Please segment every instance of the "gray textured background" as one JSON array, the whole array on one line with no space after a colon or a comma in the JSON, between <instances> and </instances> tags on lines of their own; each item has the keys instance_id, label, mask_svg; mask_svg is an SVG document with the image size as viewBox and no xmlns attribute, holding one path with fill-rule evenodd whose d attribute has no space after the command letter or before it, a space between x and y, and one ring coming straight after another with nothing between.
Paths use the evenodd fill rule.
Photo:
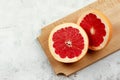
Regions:
<instances>
[{"instance_id":1,"label":"gray textured background","mask_svg":"<svg viewBox=\"0 0 120 80\"><path fill-rule=\"evenodd\" d=\"M68 77L55 75L51 67L49 62L42 49L38 43L36 39L36 38L40 33L41 28L46 25L59 19L83 7L95 1L96 0L0 0L0 80L120 80L120 51L116 52L116 53L109 56L86 68Z\"/></svg>"}]
</instances>

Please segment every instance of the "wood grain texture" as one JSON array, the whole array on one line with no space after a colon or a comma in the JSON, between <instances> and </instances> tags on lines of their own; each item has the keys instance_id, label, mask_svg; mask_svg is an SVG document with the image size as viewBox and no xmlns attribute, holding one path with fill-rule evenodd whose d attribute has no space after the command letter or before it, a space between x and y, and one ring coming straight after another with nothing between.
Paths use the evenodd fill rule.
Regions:
<instances>
[{"instance_id":1,"label":"wood grain texture","mask_svg":"<svg viewBox=\"0 0 120 80\"><path fill-rule=\"evenodd\" d=\"M46 54L56 74L62 73L66 75L67 76L79 70L84 68L93 63L109 55L118 50L120 50L120 0L100 0L83 8L63 18L53 23L48 25L49 26L45 26L42 30L42 32L38 38L37 38ZM99 51L94 52L90 51L88 51L88 53L84 58L77 62L76 63L68 64L61 63L55 60L50 53L49 49L48 48L48 37L50 33L51 30L56 26L62 23L71 22L76 23L79 17L84 11L90 10L92 9L97 9L103 12L110 20L113 26L113 36L109 44L103 49Z\"/></svg>"}]
</instances>

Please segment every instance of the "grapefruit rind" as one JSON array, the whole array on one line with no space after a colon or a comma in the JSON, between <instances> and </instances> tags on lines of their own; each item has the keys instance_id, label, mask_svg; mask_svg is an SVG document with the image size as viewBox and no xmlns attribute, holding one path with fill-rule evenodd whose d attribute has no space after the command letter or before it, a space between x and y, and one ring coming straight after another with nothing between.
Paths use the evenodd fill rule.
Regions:
<instances>
[{"instance_id":1,"label":"grapefruit rind","mask_svg":"<svg viewBox=\"0 0 120 80\"><path fill-rule=\"evenodd\" d=\"M101 20L101 21L105 26L106 35L102 38L104 38L104 40L100 45L96 47L97 46L90 46L89 44L89 49L92 50L96 51L99 50L103 49L109 42L112 36L112 25L108 18L102 13L100 11L96 10L91 10L86 12L80 16L77 22L77 23L79 26L84 17L90 13L94 14L98 17L97 18Z\"/></svg>"},{"instance_id":2,"label":"grapefruit rind","mask_svg":"<svg viewBox=\"0 0 120 80\"><path fill-rule=\"evenodd\" d=\"M71 63L75 62L79 60L84 56L85 56L86 52L87 54L88 46L88 37L86 33L79 25L72 23L65 23L60 25L59 25L54 28L51 32L49 36L48 43L49 48L50 52L54 58L58 61L65 63ZM55 53L55 49L53 47L53 43L54 43L52 39L54 33L62 28L65 28L69 26L73 26L71 27L78 29L83 38L84 42L84 48L81 53L78 57L71 58L65 57L66 58L62 58L57 54Z\"/></svg>"}]
</instances>

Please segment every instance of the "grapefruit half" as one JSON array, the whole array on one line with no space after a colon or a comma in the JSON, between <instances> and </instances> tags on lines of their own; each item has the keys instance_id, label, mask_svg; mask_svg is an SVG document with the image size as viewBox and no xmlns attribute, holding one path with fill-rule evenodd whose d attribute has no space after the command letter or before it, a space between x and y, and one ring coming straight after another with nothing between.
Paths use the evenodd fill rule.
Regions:
<instances>
[{"instance_id":1,"label":"grapefruit half","mask_svg":"<svg viewBox=\"0 0 120 80\"><path fill-rule=\"evenodd\" d=\"M65 24L61 24L55 27L51 32L49 36L48 43L49 49L53 57L58 61L65 63L70 63L75 62L79 60L87 53L88 47L88 38L86 33L79 25L72 23L63 23Z\"/></svg>"},{"instance_id":2,"label":"grapefruit half","mask_svg":"<svg viewBox=\"0 0 120 80\"><path fill-rule=\"evenodd\" d=\"M104 14L97 10L91 10L89 11L88 11L82 15L80 17L78 20L77 24L81 26L86 32L88 36L89 40L89 49L97 51L95 50L98 50L103 49L108 43L110 41L112 33L112 26L110 22L106 16Z\"/></svg>"}]
</instances>

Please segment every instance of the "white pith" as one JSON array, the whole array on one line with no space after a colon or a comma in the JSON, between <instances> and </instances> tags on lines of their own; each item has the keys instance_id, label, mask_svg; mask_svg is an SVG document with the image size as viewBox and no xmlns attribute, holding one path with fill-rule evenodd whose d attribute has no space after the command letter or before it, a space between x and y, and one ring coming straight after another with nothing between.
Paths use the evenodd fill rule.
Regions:
<instances>
[{"instance_id":1,"label":"white pith","mask_svg":"<svg viewBox=\"0 0 120 80\"><path fill-rule=\"evenodd\" d=\"M90 32L93 36L95 33L95 29L93 27L90 29Z\"/></svg>"},{"instance_id":2,"label":"white pith","mask_svg":"<svg viewBox=\"0 0 120 80\"><path fill-rule=\"evenodd\" d=\"M87 35L83 29L79 26L77 24L71 23L64 23L66 24L62 24L55 27L51 32L49 36L49 40L48 43L49 49L53 57L57 60L61 62L68 63L70 63L75 62L79 60L87 53L88 47L88 39ZM81 35L82 35L84 42L84 48L81 53L78 57L71 58L65 57L67 58L62 58L57 54L55 53L55 49L53 47L53 43L54 43L52 39L54 33L62 28L69 27L70 26L79 30ZM69 41L68 43L70 43Z\"/></svg>"},{"instance_id":3,"label":"white pith","mask_svg":"<svg viewBox=\"0 0 120 80\"><path fill-rule=\"evenodd\" d=\"M72 47L72 41L69 40L64 43L69 47Z\"/></svg>"},{"instance_id":4,"label":"white pith","mask_svg":"<svg viewBox=\"0 0 120 80\"><path fill-rule=\"evenodd\" d=\"M93 46L89 46L89 49L94 50L99 50L103 48L104 48L108 41L110 36L110 28L107 21L105 20L107 19L102 19L100 15L99 16L97 12L93 10L92 12L92 10L85 13L86 14L81 15L77 23L79 25L81 21L82 21L84 17L90 13L92 13L96 15L98 19L99 18L101 21L105 26L106 35L103 37L104 41L97 47ZM92 31L91 29L91 33L94 33ZM104 17L103 14L102 17Z\"/></svg>"}]
</instances>

